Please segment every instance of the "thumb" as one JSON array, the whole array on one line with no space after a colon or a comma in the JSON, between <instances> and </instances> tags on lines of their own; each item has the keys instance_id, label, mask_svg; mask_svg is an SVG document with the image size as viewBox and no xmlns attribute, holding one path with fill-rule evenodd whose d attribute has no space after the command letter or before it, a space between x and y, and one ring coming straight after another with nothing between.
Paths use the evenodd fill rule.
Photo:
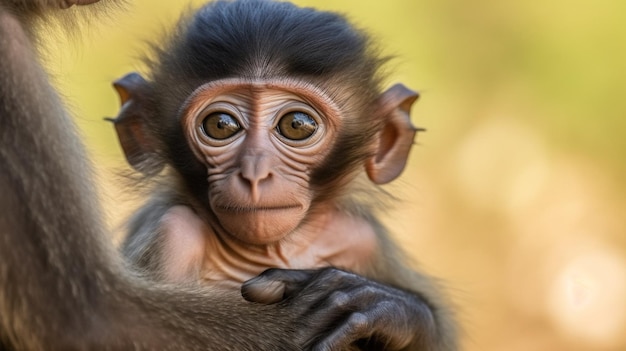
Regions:
<instances>
[{"instance_id":1,"label":"thumb","mask_svg":"<svg viewBox=\"0 0 626 351\"><path fill-rule=\"evenodd\" d=\"M298 291L310 280L314 273L313 270L270 269L269 269L258 276L247 281L242 285L241 292L243 297L248 301L269 304L277 303L292 295Z\"/></svg>"}]
</instances>

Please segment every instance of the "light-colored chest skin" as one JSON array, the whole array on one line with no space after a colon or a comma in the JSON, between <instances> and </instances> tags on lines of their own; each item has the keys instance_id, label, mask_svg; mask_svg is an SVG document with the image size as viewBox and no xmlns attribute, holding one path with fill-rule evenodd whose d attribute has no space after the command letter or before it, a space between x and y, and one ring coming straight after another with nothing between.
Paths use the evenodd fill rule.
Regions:
<instances>
[{"instance_id":1,"label":"light-colored chest skin","mask_svg":"<svg viewBox=\"0 0 626 351\"><path fill-rule=\"evenodd\" d=\"M270 268L312 269L332 266L364 274L373 258L378 246L376 236L372 228L365 220L347 215L337 211L325 211L318 216L313 215L310 220L278 242L267 245L255 246L243 243L225 235L219 235L188 206L176 206L169 210L167 214L162 218L161 227L164 232L163 265L165 280L172 282L186 282L203 281L220 282L230 286L236 286Z\"/></svg>"}]
</instances>

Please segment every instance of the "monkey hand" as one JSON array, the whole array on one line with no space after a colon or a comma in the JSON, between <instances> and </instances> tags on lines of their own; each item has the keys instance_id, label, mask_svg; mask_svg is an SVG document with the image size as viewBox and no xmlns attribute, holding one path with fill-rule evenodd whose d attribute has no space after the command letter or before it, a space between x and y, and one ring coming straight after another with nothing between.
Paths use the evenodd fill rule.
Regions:
<instances>
[{"instance_id":1,"label":"monkey hand","mask_svg":"<svg viewBox=\"0 0 626 351\"><path fill-rule=\"evenodd\" d=\"M266 304L279 303L298 311L300 324L298 328L299 342L304 349L319 350L348 350L356 347L369 350L373 349L396 350L425 350L437 349L437 331L434 313L425 300L414 294L369 280L358 275L333 268L327 268L320 270L294 270L270 269L242 285L242 294L247 300Z\"/></svg>"}]
</instances>

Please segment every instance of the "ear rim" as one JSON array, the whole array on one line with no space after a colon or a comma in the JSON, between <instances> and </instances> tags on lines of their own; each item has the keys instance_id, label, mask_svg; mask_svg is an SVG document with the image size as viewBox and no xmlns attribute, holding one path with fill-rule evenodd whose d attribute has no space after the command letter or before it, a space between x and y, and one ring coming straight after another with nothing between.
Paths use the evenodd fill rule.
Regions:
<instances>
[{"instance_id":1,"label":"ear rim","mask_svg":"<svg viewBox=\"0 0 626 351\"><path fill-rule=\"evenodd\" d=\"M121 108L117 117L113 119L107 119L113 123L123 152L127 161L132 168L145 175L152 175L160 172L164 166L154 161L158 148L158 144L153 137L146 129L146 122L147 116L151 110L151 86L141 75L135 72L131 72L113 82L113 86L120 98Z\"/></svg>"},{"instance_id":2,"label":"ear rim","mask_svg":"<svg viewBox=\"0 0 626 351\"><path fill-rule=\"evenodd\" d=\"M416 134L424 129L415 127L410 121L410 110L412 106L419 98L419 93L409 89L399 82L382 93L377 103L378 107L377 118L383 119L381 131L377 135L377 139L373 155L366 160L365 165L366 174L373 183L380 185L388 183L394 180L404 171ZM392 140L385 140L391 138Z\"/></svg>"}]
</instances>

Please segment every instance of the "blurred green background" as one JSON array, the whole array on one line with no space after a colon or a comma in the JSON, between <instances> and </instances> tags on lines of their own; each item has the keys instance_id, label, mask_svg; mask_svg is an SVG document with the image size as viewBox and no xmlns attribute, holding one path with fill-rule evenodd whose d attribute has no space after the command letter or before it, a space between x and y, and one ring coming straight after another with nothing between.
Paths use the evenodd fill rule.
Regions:
<instances>
[{"instance_id":1,"label":"blurred green background","mask_svg":"<svg viewBox=\"0 0 626 351\"><path fill-rule=\"evenodd\" d=\"M386 54L396 55L388 83L401 81L423 94L413 113L413 121L429 131L420 135L405 174L389 188L404 199L386 220L404 246L423 269L445 281L463 326L463 350L626 350L626 117L626 2L620 0L507 2L494 0L302 1L297 4L342 12L378 39ZM157 41L183 10L202 2L141 0L83 29L83 39L49 47L48 62L56 82L65 94L96 163L103 198L112 227L116 229L135 203L118 174L127 169L111 125L101 118L116 115L120 103L109 83L129 71L142 70L139 58L146 49L145 41Z\"/></svg>"}]
</instances>

